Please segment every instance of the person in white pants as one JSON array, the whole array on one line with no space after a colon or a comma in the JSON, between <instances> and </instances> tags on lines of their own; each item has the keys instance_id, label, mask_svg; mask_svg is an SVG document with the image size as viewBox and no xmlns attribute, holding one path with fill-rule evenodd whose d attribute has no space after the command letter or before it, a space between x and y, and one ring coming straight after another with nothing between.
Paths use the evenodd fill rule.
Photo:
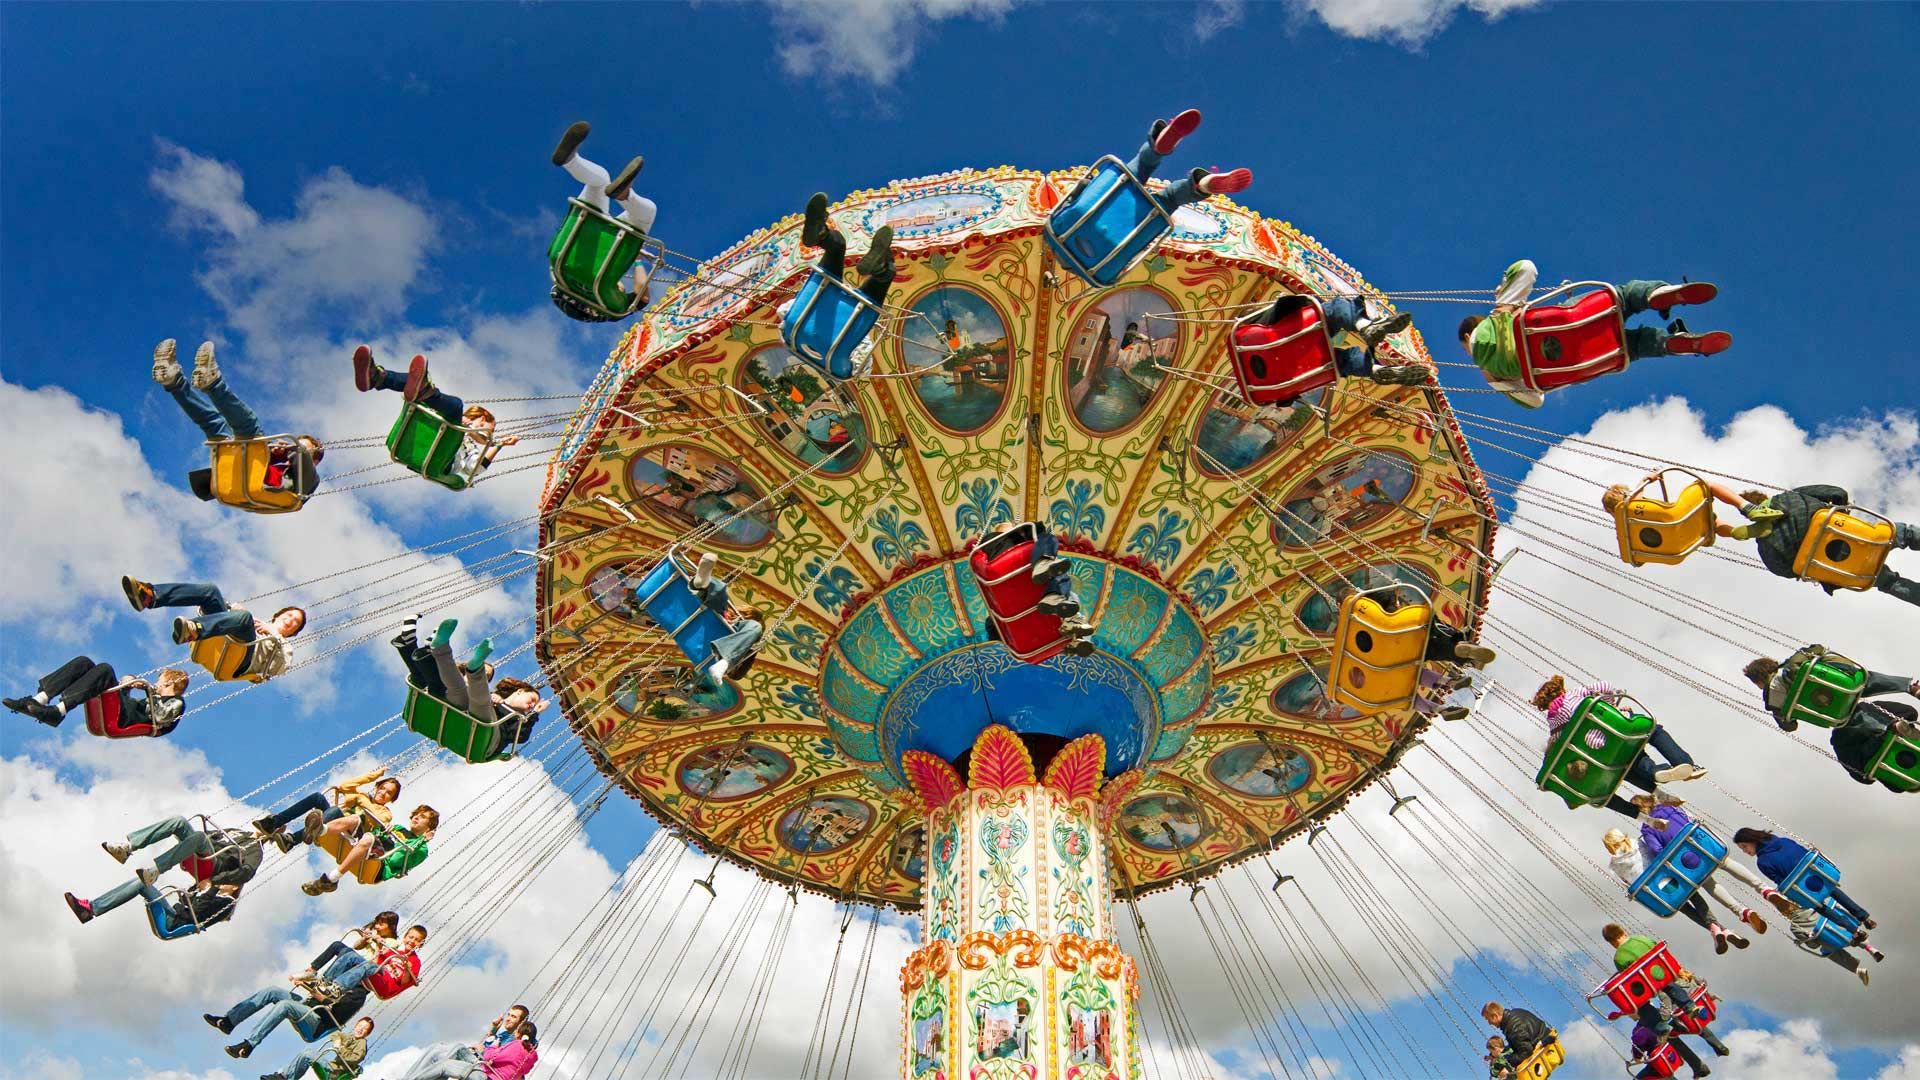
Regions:
<instances>
[{"instance_id":1,"label":"person in white pants","mask_svg":"<svg viewBox=\"0 0 1920 1080\"><path fill-rule=\"evenodd\" d=\"M466 1075L459 1067L463 1064L476 1075L483 1075L480 1053L473 1047L460 1042L448 1042L429 1045L407 1073L403 1075L402 1080L439 1080L444 1077Z\"/></svg>"},{"instance_id":2,"label":"person in white pants","mask_svg":"<svg viewBox=\"0 0 1920 1080\"><path fill-rule=\"evenodd\" d=\"M644 157L636 155L616 176L610 176L602 166L579 155L578 149L590 132L590 125L583 120L570 125L555 148L552 158L554 164L566 170L571 177L583 185L579 198L604 213L610 212L610 199L619 201L623 210L617 219L650 236L658 211L654 202L633 192L632 185L644 163Z\"/></svg>"}]
</instances>

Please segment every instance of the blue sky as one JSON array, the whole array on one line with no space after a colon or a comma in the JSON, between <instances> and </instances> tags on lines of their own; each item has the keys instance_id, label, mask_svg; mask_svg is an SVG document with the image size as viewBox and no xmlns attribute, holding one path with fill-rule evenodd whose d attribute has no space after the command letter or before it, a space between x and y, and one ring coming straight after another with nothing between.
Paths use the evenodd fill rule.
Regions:
<instances>
[{"instance_id":1,"label":"blue sky","mask_svg":"<svg viewBox=\"0 0 1920 1080\"><path fill-rule=\"evenodd\" d=\"M59 387L120 419L161 479L177 486L199 440L146 377L154 340L211 336L264 412L345 380L345 352L290 345L455 336L549 393L584 386L612 338L555 321L545 309L545 235L571 186L546 160L556 133L576 117L596 124L587 152L609 166L644 152L640 187L662 206L656 233L673 249L700 257L799 207L814 189L838 193L961 166L1063 167L1136 146L1149 119L1195 104L1207 118L1178 163L1252 167L1257 180L1243 200L1314 235L1384 289L1489 289L1512 258L1533 257L1544 280L1687 275L1720 283L1722 298L1688 319L1735 333L1735 350L1712 360L1656 360L1525 413L1487 395L1460 406L1568 433L1655 396L1682 395L1712 430L1753 405L1781 403L1806 430L1920 402L1920 365L1897 319L1920 284L1920 143L1911 137L1920 9L1910 5L1583 4L1523 7L1493 21L1467 11L1414 44L1346 12L1323 19L1305 4L1018 5L984 0L947 19L923 19L924 5L862 4L821 25L804 5L8 5L1 9L0 374L17 388ZM341 292L255 262L154 185L198 160L226 163L261 219L299 222L337 169L349 194L388 193L377 211L424 232L419 266L356 266L358 284ZM174 738L245 791L394 708L381 657L361 657L319 703L233 704ZM0 671L11 684L85 645L109 657L157 657L157 629L101 602L69 608L0 611ZM0 1032L96 1071L134 1056L203 1071L224 1062L204 1038L46 1025L0 1014ZM505 516L468 504L436 517L388 504L378 521L412 546ZM593 846L618 865L635 850L645 819L621 804L593 820ZM199 507L157 546L180 545L184 571L207 530L253 526ZM1456 360L1451 327L1469 307L1427 304L1413 309L1438 358ZM1836 1050L1841 1076L1871 1076L1890 1056L1887 1047ZM50 753L56 739L0 732L7 753ZM84 588L97 592L130 566L98 564ZM373 244L329 254L371 264L392 252ZM112 529L111 521L32 523L42 529ZM289 259L304 251L295 228L280 238ZM32 452L62 454L57 436Z\"/></svg>"}]
</instances>

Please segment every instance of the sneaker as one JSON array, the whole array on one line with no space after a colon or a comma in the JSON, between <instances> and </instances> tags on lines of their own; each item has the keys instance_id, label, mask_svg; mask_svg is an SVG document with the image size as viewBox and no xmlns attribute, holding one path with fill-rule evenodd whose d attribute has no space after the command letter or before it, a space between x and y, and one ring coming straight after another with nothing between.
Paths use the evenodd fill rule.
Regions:
<instances>
[{"instance_id":1,"label":"sneaker","mask_svg":"<svg viewBox=\"0 0 1920 1080\"><path fill-rule=\"evenodd\" d=\"M1068 569L1069 564L1066 559L1056 556L1044 558L1032 564L1031 575L1034 580L1043 582Z\"/></svg>"},{"instance_id":2,"label":"sneaker","mask_svg":"<svg viewBox=\"0 0 1920 1080\"><path fill-rule=\"evenodd\" d=\"M155 382L165 388L170 388L180 384L184 374L176 356L177 343L175 339L170 338L163 340L156 345L153 356L152 377Z\"/></svg>"},{"instance_id":3,"label":"sneaker","mask_svg":"<svg viewBox=\"0 0 1920 1080\"><path fill-rule=\"evenodd\" d=\"M257 836L264 838L269 837L281 830L276 824L272 815L266 815L253 820L250 824Z\"/></svg>"},{"instance_id":4,"label":"sneaker","mask_svg":"<svg viewBox=\"0 0 1920 1080\"><path fill-rule=\"evenodd\" d=\"M1209 173L1202 170L1194 170L1201 175L1195 177L1196 187L1205 194L1212 195L1237 193L1248 188L1254 179L1250 169L1242 167L1223 173Z\"/></svg>"},{"instance_id":5,"label":"sneaker","mask_svg":"<svg viewBox=\"0 0 1920 1080\"><path fill-rule=\"evenodd\" d=\"M1740 919L1757 934L1765 934L1768 928L1766 922L1760 914L1750 908L1743 908Z\"/></svg>"},{"instance_id":6,"label":"sneaker","mask_svg":"<svg viewBox=\"0 0 1920 1080\"><path fill-rule=\"evenodd\" d=\"M324 830L324 813L318 810L308 811L303 819L302 838L306 844L316 844Z\"/></svg>"},{"instance_id":7,"label":"sneaker","mask_svg":"<svg viewBox=\"0 0 1920 1080\"><path fill-rule=\"evenodd\" d=\"M216 360L214 346L211 341L203 341L196 351L191 380L192 386L197 389L205 390L221 380L221 373Z\"/></svg>"},{"instance_id":8,"label":"sneaker","mask_svg":"<svg viewBox=\"0 0 1920 1080\"><path fill-rule=\"evenodd\" d=\"M817 192L809 198L805 208L801 237L801 244L808 246L820 246L826 236L827 224L828 196L823 192Z\"/></svg>"},{"instance_id":9,"label":"sneaker","mask_svg":"<svg viewBox=\"0 0 1920 1080\"><path fill-rule=\"evenodd\" d=\"M893 237L892 226L883 226L874 233L869 249L855 267L862 276L871 276L881 273L892 265L891 245Z\"/></svg>"},{"instance_id":10,"label":"sneaker","mask_svg":"<svg viewBox=\"0 0 1920 1080\"><path fill-rule=\"evenodd\" d=\"M1750 943L1749 939L1736 933L1728 932L1725 936L1727 941L1732 944L1734 948L1743 950L1749 947Z\"/></svg>"},{"instance_id":11,"label":"sneaker","mask_svg":"<svg viewBox=\"0 0 1920 1080\"><path fill-rule=\"evenodd\" d=\"M1877 921L1870 917L1863 919L1862 924L1863 929L1870 931L1877 928Z\"/></svg>"},{"instance_id":12,"label":"sneaker","mask_svg":"<svg viewBox=\"0 0 1920 1080\"><path fill-rule=\"evenodd\" d=\"M1665 344L1667 353L1675 355L1696 355L1707 356L1719 353L1731 346L1733 340L1730 333L1723 331L1706 331L1708 332L1675 334L1668 337Z\"/></svg>"},{"instance_id":13,"label":"sneaker","mask_svg":"<svg viewBox=\"0 0 1920 1080\"><path fill-rule=\"evenodd\" d=\"M1483 669L1498 659L1495 650L1479 644L1462 642L1454 647L1454 655L1459 662Z\"/></svg>"},{"instance_id":14,"label":"sneaker","mask_svg":"<svg viewBox=\"0 0 1920 1080\"><path fill-rule=\"evenodd\" d=\"M1199 127L1202 117L1198 109L1187 109L1177 114L1170 120L1155 120L1150 129L1150 140L1156 153L1164 155L1172 153L1179 143Z\"/></svg>"},{"instance_id":15,"label":"sneaker","mask_svg":"<svg viewBox=\"0 0 1920 1080\"><path fill-rule=\"evenodd\" d=\"M1373 348L1393 334L1403 331L1412 325L1413 319L1412 314L1403 312L1383 318L1365 321L1357 330L1369 348Z\"/></svg>"},{"instance_id":16,"label":"sneaker","mask_svg":"<svg viewBox=\"0 0 1920 1080\"><path fill-rule=\"evenodd\" d=\"M133 851L131 844L125 841L106 841L101 844L102 849L118 863L125 864Z\"/></svg>"},{"instance_id":17,"label":"sneaker","mask_svg":"<svg viewBox=\"0 0 1920 1080\"><path fill-rule=\"evenodd\" d=\"M1708 282L1684 282L1686 283L1664 285L1648 295L1648 307L1656 312L1661 319L1666 319L1670 308L1682 305L1699 305L1707 303L1717 297L1717 286Z\"/></svg>"},{"instance_id":18,"label":"sneaker","mask_svg":"<svg viewBox=\"0 0 1920 1080\"><path fill-rule=\"evenodd\" d=\"M1870 987L1870 970L1863 968L1856 968L1855 973L1863 987Z\"/></svg>"},{"instance_id":19,"label":"sneaker","mask_svg":"<svg viewBox=\"0 0 1920 1080\"><path fill-rule=\"evenodd\" d=\"M1375 384L1415 386L1426 385L1429 381L1429 372L1424 366L1416 364L1377 365L1369 376Z\"/></svg>"},{"instance_id":20,"label":"sneaker","mask_svg":"<svg viewBox=\"0 0 1920 1080\"><path fill-rule=\"evenodd\" d=\"M81 899L69 892L62 894L68 906L80 923L84 924L95 918L90 901Z\"/></svg>"},{"instance_id":21,"label":"sneaker","mask_svg":"<svg viewBox=\"0 0 1920 1080\"><path fill-rule=\"evenodd\" d=\"M409 403L416 402L431 390L431 383L428 373L428 362L423 355L416 354L410 362L403 394L404 399Z\"/></svg>"},{"instance_id":22,"label":"sneaker","mask_svg":"<svg viewBox=\"0 0 1920 1080\"><path fill-rule=\"evenodd\" d=\"M375 384L384 374L383 369L375 363L370 346L363 344L356 348L352 360L356 390L363 392L372 390Z\"/></svg>"},{"instance_id":23,"label":"sneaker","mask_svg":"<svg viewBox=\"0 0 1920 1080\"><path fill-rule=\"evenodd\" d=\"M1471 711L1465 706L1448 706L1440 710L1439 714L1444 720L1455 721L1463 720L1471 716Z\"/></svg>"},{"instance_id":24,"label":"sneaker","mask_svg":"<svg viewBox=\"0 0 1920 1080\"><path fill-rule=\"evenodd\" d=\"M644 156L636 155L613 177L606 190L608 196L617 201L624 198L631 193L631 188L638 174L644 166Z\"/></svg>"},{"instance_id":25,"label":"sneaker","mask_svg":"<svg viewBox=\"0 0 1920 1080\"><path fill-rule=\"evenodd\" d=\"M176 617L172 623L172 641L177 644L187 644L198 640L200 628L196 621L183 617Z\"/></svg>"},{"instance_id":26,"label":"sneaker","mask_svg":"<svg viewBox=\"0 0 1920 1080\"><path fill-rule=\"evenodd\" d=\"M1891 725L1892 730L1901 737L1910 740L1920 739L1920 722L1903 718L1897 718Z\"/></svg>"},{"instance_id":27,"label":"sneaker","mask_svg":"<svg viewBox=\"0 0 1920 1080\"><path fill-rule=\"evenodd\" d=\"M345 994L345 988L330 980L322 978L308 980L311 996L320 1001L329 1002L336 1000Z\"/></svg>"},{"instance_id":28,"label":"sneaker","mask_svg":"<svg viewBox=\"0 0 1920 1080\"><path fill-rule=\"evenodd\" d=\"M1090 636L1094 631L1095 627L1083 617L1076 616L1062 621L1061 626L1061 631L1071 637L1081 638Z\"/></svg>"},{"instance_id":29,"label":"sneaker","mask_svg":"<svg viewBox=\"0 0 1920 1080\"><path fill-rule=\"evenodd\" d=\"M1762 889L1763 899L1770 903L1782 916L1792 916L1795 907L1792 902L1782 895L1777 890L1770 888Z\"/></svg>"},{"instance_id":30,"label":"sneaker","mask_svg":"<svg viewBox=\"0 0 1920 1080\"><path fill-rule=\"evenodd\" d=\"M151 886L164 873L156 866L137 867L134 874L143 886Z\"/></svg>"},{"instance_id":31,"label":"sneaker","mask_svg":"<svg viewBox=\"0 0 1920 1080\"><path fill-rule=\"evenodd\" d=\"M154 605L156 594L152 585L128 576L122 576L121 581L123 591L135 611L143 611L151 609Z\"/></svg>"},{"instance_id":32,"label":"sneaker","mask_svg":"<svg viewBox=\"0 0 1920 1080\"><path fill-rule=\"evenodd\" d=\"M712 580L714 571L717 565L717 553L707 552L701 555L689 584L692 589L697 591L706 589Z\"/></svg>"},{"instance_id":33,"label":"sneaker","mask_svg":"<svg viewBox=\"0 0 1920 1080\"><path fill-rule=\"evenodd\" d=\"M1869 953L1875 962L1880 962L1885 960L1885 953L1877 949L1870 949Z\"/></svg>"},{"instance_id":34,"label":"sneaker","mask_svg":"<svg viewBox=\"0 0 1920 1080\"><path fill-rule=\"evenodd\" d=\"M551 159L555 167L563 166L575 157L578 149L590 133L590 124L585 121L577 121L568 126L554 149Z\"/></svg>"},{"instance_id":35,"label":"sneaker","mask_svg":"<svg viewBox=\"0 0 1920 1080\"><path fill-rule=\"evenodd\" d=\"M222 1014L203 1014L203 1020L210 1026L224 1034L231 1034L233 1026Z\"/></svg>"},{"instance_id":36,"label":"sneaker","mask_svg":"<svg viewBox=\"0 0 1920 1080\"><path fill-rule=\"evenodd\" d=\"M250 1056L252 1047L247 1042L244 1041L224 1047L228 1056L238 1059L244 1059Z\"/></svg>"},{"instance_id":37,"label":"sneaker","mask_svg":"<svg viewBox=\"0 0 1920 1080\"><path fill-rule=\"evenodd\" d=\"M1079 614L1080 606L1076 599L1055 593L1050 593L1040 598L1036 605L1038 610L1047 614L1063 618L1067 618Z\"/></svg>"},{"instance_id":38,"label":"sneaker","mask_svg":"<svg viewBox=\"0 0 1920 1080\"><path fill-rule=\"evenodd\" d=\"M1705 775L1705 769L1689 764L1680 764L1657 770L1654 774L1654 779L1657 784L1692 781Z\"/></svg>"},{"instance_id":39,"label":"sneaker","mask_svg":"<svg viewBox=\"0 0 1920 1080\"><path fill-rule=\"evenodd\" d=\"M329 878L323 876L312 881L302 884L301 889L306 895L317 896L334 892L337 888L337 883Z\"/></svg>"},{"instance_id":40,"label":"sneaker","mask_svg":"<svg viewBox=\"0 0 1920 1080\"><path fill-rule=\"evenodd\" d=\"M289 833L279 832L265 838L270 842L283 854L290 852L297 843Z\"/></svg>"},{"instance_id":41,"label":"sneaker","mask_svg":"<svg viewBox=\"0 0 1920 1080\"><path fill-rule=\"evenodd\" d=\"M1729 936L1723 932L1714 934L1714 950L1717 955L1723 955L1728 951L1729 945Z\"/></svg>"},{"instance_id":42,"label":"sneaker","mask_svg":"<svg viewBox=\"0 0 1920 1080\"><path fill-rule=\"evenodd\" d=\"M1091 655L1095 652L1095 647L1092 642L1081 637L1069 643L1063 650L1067 654L1078 657L1083 657Z\"/></svg>"}]
</instances>

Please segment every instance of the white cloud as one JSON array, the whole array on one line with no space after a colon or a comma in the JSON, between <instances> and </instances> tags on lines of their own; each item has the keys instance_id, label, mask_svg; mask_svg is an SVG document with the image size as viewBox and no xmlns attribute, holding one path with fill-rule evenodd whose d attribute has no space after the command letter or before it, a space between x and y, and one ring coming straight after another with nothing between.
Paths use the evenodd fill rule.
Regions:
<instances>
[{"instance_id":1,"label":"white cloud","mask_svg":"<svg viewBox=\"0 0 1920 1080\"><path fill-rule=\"evenodd\" d=\"M1387 41L1407 47L1418 47L1445 28L1459 10L1466 9L1492 21L1512 11L1536 6L1541 0L1289 0L1295 10L1319 20L1336 33L1356 38Z\"/></svg>"},{"instance_id":2,"label":"white cloud","mask_svg":"<svg viewBox=\"0 0 1920 1080\"><path fill-rule=\"evenodd\" d=\"M892 83L913 61L920 38L931 24L956 17L999 19L1013 6L1015 0L769 0L779 38L776 47L786 72L798 76L821 76L827 79L852 78L883 86Z\"/></svg>"},{"instance_id":3,"label":"white cloud","mask_svg":"<svg viewBox=\"0 0 1920 1080\"><path fill-rule=\"evenodd\" d=\"M1771 1031L1744 1029L1729 1032L1723 1037L1733 1055L1723 1061L1727 1074L1749 1080L1832 1080L1838 1076L1838 1070L1822 1038L1821 1023L1811 1019L1794 1019Z\"/></svg>"},{"instance_id":4,"label":"white cloud","mask_svg":"<svg viewBox=\"0 0 1920 1080\"><path fill-rule=\"evenodd\" d=\"M1920 1045L1909 1045L1903 1047L1897 1060L1891 1063L1874 1076L1874 1080L1920 1080Z\"/></svg>"}]
</instances>

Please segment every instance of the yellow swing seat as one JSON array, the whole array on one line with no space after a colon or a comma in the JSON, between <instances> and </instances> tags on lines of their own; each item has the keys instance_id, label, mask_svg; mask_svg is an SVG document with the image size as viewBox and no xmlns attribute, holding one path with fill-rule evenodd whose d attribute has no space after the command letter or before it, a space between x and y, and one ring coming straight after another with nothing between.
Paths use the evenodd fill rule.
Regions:
<instances>
[{"instance_id":1,"label":"yellow swing seat","mask_svg":"<svg viewBox=\"0 0 1920 1080\"><path fill-rule=\"evenodd\" d=\"M336 864L343 859L355 841L340 833L327 831L315 842L317 846L335 860ZM379 883L383 864L379 858L369 855L356 870L353 877L365 886ZM378 822L362 816L362 836L367 835L367 830L385 830Z\"/></svg>"},{"instance_id":2,"label":"yellow swing seat","mask_svg":"<svg viewBox=\"0 0 1920 1080\"><path fill-rule=\"evenodd\" d=\"M1871 589L1892 548L1895 534L1893 522L1878 513L1855 506L1835 507L1830 505L1815 512L1793 562L1793 570L1800 578L1836 588L1862 591Z\"/></svg>"},{"instance_id":3,"label":"yellow swing seat","mask_svg":"<svg viewBox=\"0 0 1920 1080\"><path fill-rule=\"evenodd\" d=\"M310 497L318 482L311 452L295 440L308 436L280 434L245 439L222 439L207 442L211 459L210 489L214 499L223 504L255 513L268 514L288 513L299 510ZM295 447L288 469L289 487L271 487L265 482L270 463L270 446L275 442L293 442Z\"/></svg>"},{"instance_id":4,"label":"yellow swing seat","mask_svg":"<svg viewBox=\"0 0 1920 1080\"><path fill-rule=\"evenodd\" d=\"M1520 1080L1536 1080L1550 1076L1565 1061L1565 1054L1556 1032L1550 1030L1547 1040L1539 1044L1532 1053L1515 1067L1515 1076Z\"/></svg>"},{"instance_id":5,"label":"yellow swing seat","mask_svg":"<svg viewBox=\"0 0 1920 1080\"><path fill-rule=\"evenodd\" d=\"M197 639L192 645L189 655L190 660L207 670L216 681L243 681L258 683L265 681L265 676L245 672L251 653L250 645L226 636L210 636Z\"/></svg>"},{"instance_id":6,"label":"yellow swing seat","mask_svg":"<svg viewBox=\"0 0 1920 1080\"><path fill-rule=\"evenodd\" d=\"M1342 599L1337 620L1329 690L1332 700L1369 714L1411 706L1415 697L1432 628L1433 612L1431 601L1421 589L1403 582L1352 593ZM1418 602L1402 603L1390 609L1382 600L1405 590L1418 597Z\"/></svg>"},{"instance_id":7,"label":"yellow swing seat","mask_svg":"<svg viewBox=\"0 0 1920 1080\"><path fill-rule=\"evenodd\" d=\"M1705 480L1679 469L1664 469L1643 481L1613 512L1620 555L1627 564L1635 567L1651 563L1674 565L1699 548L1714 544L1716 525L1711 490ZM1688 480L1675 492L1667 486L1669 472ZM1658 497L1649 490L1658 484Z\"/></svg>"}]
</instances>

